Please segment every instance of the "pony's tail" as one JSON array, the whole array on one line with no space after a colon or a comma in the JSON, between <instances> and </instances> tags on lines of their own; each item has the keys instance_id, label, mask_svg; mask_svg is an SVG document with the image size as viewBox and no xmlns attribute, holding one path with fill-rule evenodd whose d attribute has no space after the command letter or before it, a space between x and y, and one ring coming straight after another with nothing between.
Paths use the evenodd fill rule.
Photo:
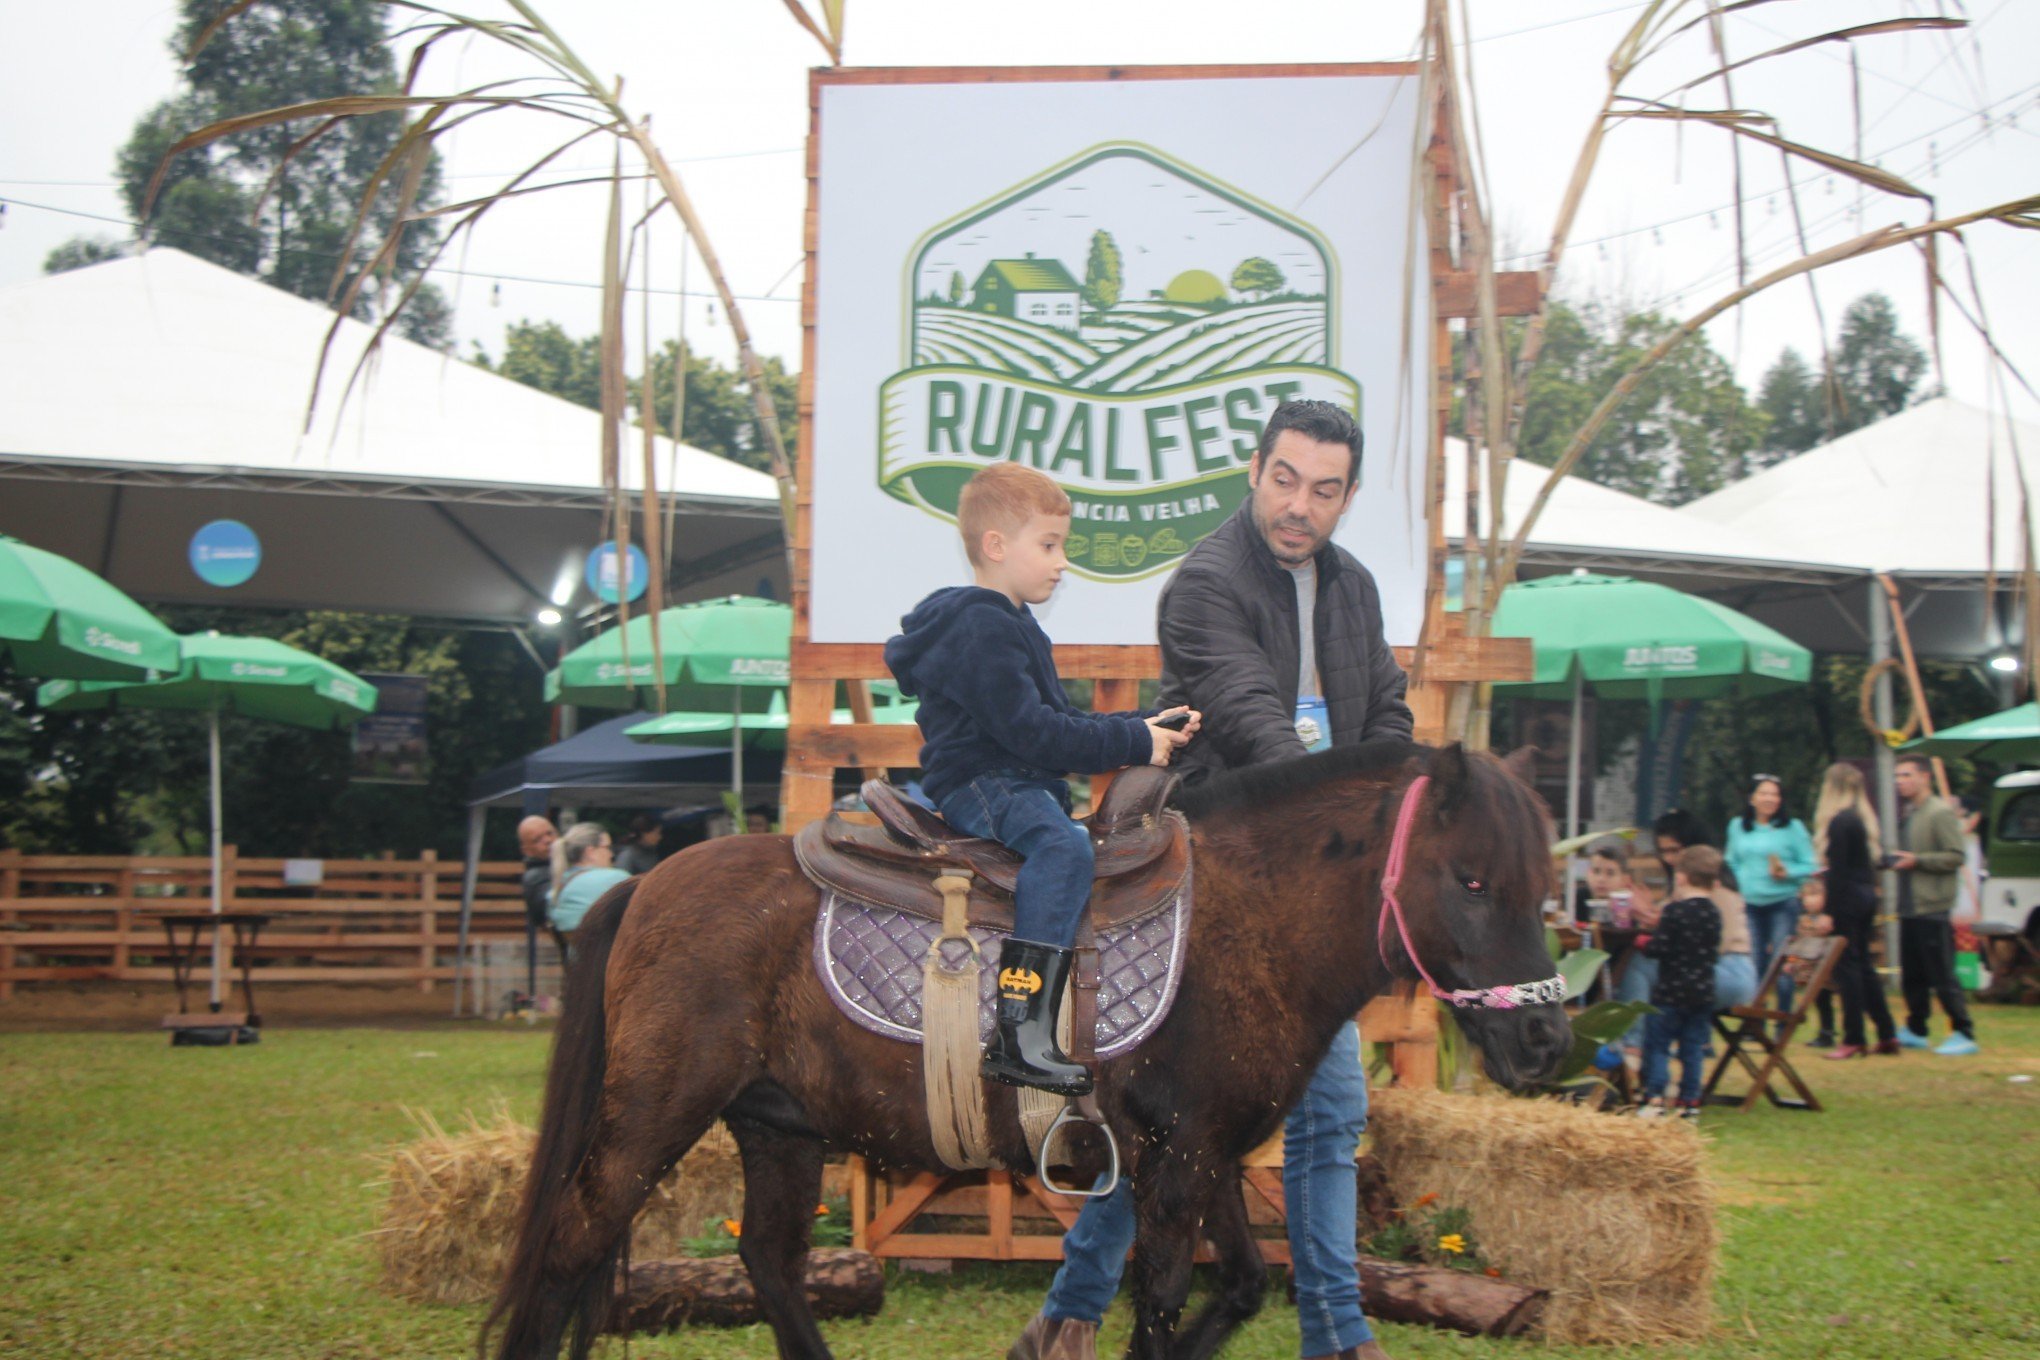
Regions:
<instances>
[{"instance_id":1,"label":"pony's tail","mask_svg":"<svg viewBox=\"0 0 2040 1360\"><path fill-rule=\"evenodd\" d=\"M606 1066L605 978L612 947L638 882L635 877L609 891L588 913L577 932L565 976L565 1002L552 1050L535 1149L518 1216L515 1241L501 1287L477 1339L477 1360L486 1355L492 1332L501 1324L499 1360L552 1360L570 1324L574 1331L573 1355L584 1356L603 1323L628 1233L580 1278L549 1278L548 1263L571 1205L575 1179L592 1145Z\"/></svg>"}]
</instances>

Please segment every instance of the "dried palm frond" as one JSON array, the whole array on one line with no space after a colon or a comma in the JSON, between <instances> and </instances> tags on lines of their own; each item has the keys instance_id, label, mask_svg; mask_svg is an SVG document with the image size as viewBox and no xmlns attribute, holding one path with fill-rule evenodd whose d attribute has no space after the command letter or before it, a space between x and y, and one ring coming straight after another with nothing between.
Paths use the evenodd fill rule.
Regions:
<instances>
[{"instance_id":1,"label":"dried palm frond","mask_svg":"<svg viewBox=\"0 0 2040 1360\"><path fill-rule=\"evenodd\" d=\"M337 313L321 347L307 402L304 427L309 429L342 320L356 309L371 278L382 281L381 313L341 392L343 404L431 269L506 200L608 181L612 218L605 233L601 354L602 474L612 499L614 534L622 551L630 532L622 479L622 429L627 401L622 304L628 268L621 218L621 185L626 181L656 183L660 195L645 213L672 212L698 253L735 336L740 375L752 398L757 427L777 485L784 527L791 539L795 496L786 442L740 305L683 183L652 139L647 124L624 107L621 81L602 81L528 0L503 0L514 18L491 19L420 0L386 0L415 19L392 38L413 43L398 90L343 95L235 115L187 132L170 146L144 194L145 220L176 157L224 138L266 128L308 125L285 149L277 170L258 198L265 198L285 169L326 135L353 119L403 113L406 127L371 172L337 257L328 295ZM418 201L433 155L447 134L478 120L513 111L567 121L568 133L489 193L446 206L424 206ZM447 39L477 37L501 45L534 70L437 95L418 89L427 57ZM566 152L597 136L612 139L612 164L609 175L534 182ZM451 228L430 248L412 281L400 290L390 289L407 224L452 218ZM655 466L647 453L641 513L655 571L653 606L663 601L664 564ZM361 243L380 197L395 198L395 226L364 259ZM264 0L233 0L197 32L186 58L214 39L225 25ZM842 0L827 0L819 35L839 59L844 18ZM624 155L642 164L626 173Z\"/></svg>"},{"instance_id":2,"label":"dried palm frond","mask_svg":"<svg viewBox=\"0 0 2040 1360\"><path fill-rule=\"evenodd\" d=\"M1547 247L1538 263L1539 301L1510 343L1495 313L1491 232L1475 178L1461 175L1450 220L1459 223L1455 267L1476 275L1475 316L1469 320L1469 374L1464 395L1469 464L1467 515L1467 633L1483 636L1549 496L1639 381L1683 340L1761 291L1793 277L1808 277L1829 264L1913 241L1930 248L1941 235L1984 220L2027 229L2040 225L2040 202L2021 198L1961 216L1936 217L1928 192L1863 157L1856 50L1860 40L1912 33L1952 32L1968 26L1967 18L1946 15L1873 19L1775 45L1749 56L1730 57L1723 18L1783 0L1647 0L1610 51L1605 87L1561 195ZM1655 121L1720 129L1730 136L1735 198L1736 287L1705 306L1640 357L1570 438L1521 523L1507 524L1503 512L1503 488L1524 428L1530 375L1541 357L1553 288L1608 136L1622 126ZM1849 49L1856 116L1853 156L1784 136L1770 113L1737 105L1731 73L1838 43ZM1887 226L1819 251L1810 249L1791 168L1797 163L1846 178L1864 195L1872 192L1927 203L1930 220L1917 226ZM1753 280L1749 278L1740 145L1745 140L1768 147L1781 157L1800 250L1800 257ZM1459 166L1479 163L1471 77L1460 68L1467 33L1452 34L1449 0L1428 0L1424 55L1440 70L1439 109ZM1705 26L1712 60L1699 74L1678 76L1663 94L1645 98L1628 90L1641 69L1672 52L1678 39ZM1481 684L1449 703L1450 734L1485 745L1490 687ZM1684 108L1683 95L1712 81L1722 82L1722 108ZM1935 257L1929 256L1930 288L1946 297ZM1483 497L1488 511L1484 536L1478 520Z\"/></svg>"}]
</instances>

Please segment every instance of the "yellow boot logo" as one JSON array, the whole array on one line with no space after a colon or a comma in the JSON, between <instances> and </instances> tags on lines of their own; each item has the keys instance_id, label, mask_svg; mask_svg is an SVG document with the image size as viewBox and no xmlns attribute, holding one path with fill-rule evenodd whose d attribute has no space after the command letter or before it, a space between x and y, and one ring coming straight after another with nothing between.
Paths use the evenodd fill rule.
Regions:
<instances>
[{"instance_id":1,"label":"yellow boot logo","mask_svg":"<svg viewBox=\"0 0 2040 1360\"><path fill-rule=\"evenodd\" d=\"M999 986L1001 994L1016 999L1023 999L1040 991L1043 985L1041 976L1037 972L1022 968L1005 968L999 974Z\"/></svg>"}]
</instances>

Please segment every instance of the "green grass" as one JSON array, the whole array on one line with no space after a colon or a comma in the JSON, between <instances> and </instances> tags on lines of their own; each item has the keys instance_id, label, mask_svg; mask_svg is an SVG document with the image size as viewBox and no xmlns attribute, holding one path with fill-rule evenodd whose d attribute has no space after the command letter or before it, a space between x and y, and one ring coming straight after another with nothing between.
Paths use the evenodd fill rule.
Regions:
<instances>
[{"instance_id":1,"label":"green grass","mask_svg":"<svg viewBox=\"0 0 2040 1360\"><path fill-rule=\"evenodd\" d=\"M410 1107L452 1124L501 1100L531 1117L547 1045L542 1032L446 1026L411 1030L276 1030L253 1050L169 1050L159 1035L7 1035L0 1047L0 1355L283 1360L287 1357L456 1357L469 1353L479 1309L412 1306L378 1293L366 1233L378 1212L375 1152L411 1135ZM1724 1239L1715 1338L1667 1357L2031 1357L2040 1351L2040 1011L1983 1010L1984 1055L1956 1061L1923 1056L1806 1066L1831 1109L1824 1114L1710 1112L1706 1125L1722 1190ZM947 1277L894 1273L882 1318L826 1326L842 1357L996 1357L1037 1305L1049 1275L1043 1266L965 1268ZM1390 1325L1383 1341L1396 1357L1583 1356L1606 1352L1478 1341ZM642 1357L771 1357L770 1332L756 1327L633 1342ZM1276 1295L1228 1354L1274 1360L1295 1356L1294 1313ZM1105 1342L1116 1352L1125 1337L1123 1308L1108 1321Z\"/></svg>"}]
</instances>

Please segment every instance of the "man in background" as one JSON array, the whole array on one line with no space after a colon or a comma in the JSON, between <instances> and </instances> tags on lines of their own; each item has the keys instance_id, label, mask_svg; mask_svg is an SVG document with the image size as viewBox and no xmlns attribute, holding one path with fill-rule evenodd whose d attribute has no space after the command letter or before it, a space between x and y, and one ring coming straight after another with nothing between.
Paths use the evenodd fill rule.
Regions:
<instances>
[{"instance_id":1,"label":"man in background","mask_svg":"<svg viewBox=\"0 0 2040 1360\"><path fill-rule=\"evenodd\" d=\"M551 850L558 837L558 830L548 818L534 815L525 817L518 823L517 834L524 867L521 882L522 894L526 910L527 946L527 984L525 1005L536 995L537 941L541 930L548 928L551 890Z\"/></svg>"},{"instance_id":2,"label":"man in background","mask_svg":"<svg viewBox=\"0 0 2040 1360\"><path fill-rule=\"evenodd\" d=\"M1960 875L1966 863L1966 837L1958 811L1932 794L1932 765L1925 756L1900 756L1894 776L1901 809L1892 867L1898 875L1901 980L1908 1013L1898 1037L1902 1047L1927 1048L1932 999L1938 996L1955 1032L1933 1051L1942 1056L1965 1056L1978 1052L1974 1027L1961 986L1955 977L1951 913L1956 901Z\"/></svg>"}]
</instances>

